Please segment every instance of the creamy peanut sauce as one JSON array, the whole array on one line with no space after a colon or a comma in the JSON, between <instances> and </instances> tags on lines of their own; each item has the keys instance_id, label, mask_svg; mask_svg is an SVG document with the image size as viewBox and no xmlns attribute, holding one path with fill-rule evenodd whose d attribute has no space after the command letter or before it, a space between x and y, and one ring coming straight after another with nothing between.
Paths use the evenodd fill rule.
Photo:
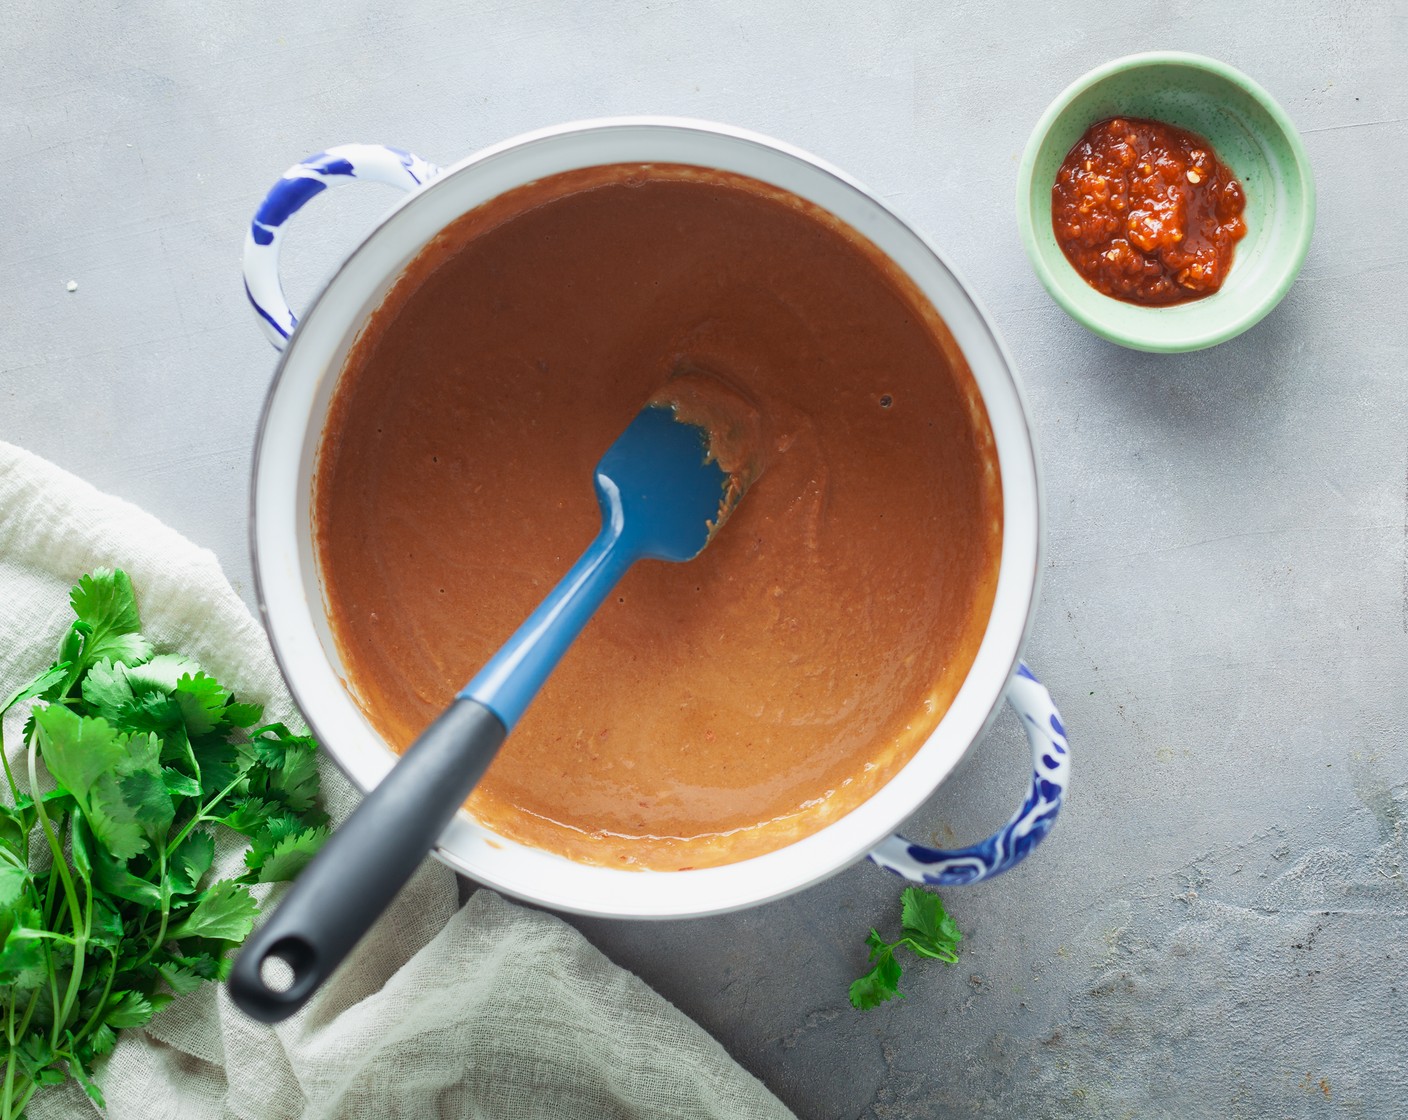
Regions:
<instances>
[{"instance_id":1,"label":"creamy peanut sauce","mask_svg":"<svg viewBox=\"0 0 1408 1120\"><path fill-rule=\"evenodd\" d=\"M568 653L466 806L494 832L580 861L637 868L681 869L726 863L782 847L850 811L896 774L939 723L972 664L992 607L1001 541L1002 498L991 429L975 383L946 327L905 276L865 239L814 205L744 177L678 165L616 165L562 174L513 191L455 221L413 260L355 342L337 386L315 473L315 542L326 599L349 688L385 740L402 751L538 604L599 530L591 473L601 454L648 399L670 399L709 425L724 466L740 442L761 450L761 473L705 552L687 564L638 562Z\"/></svg>"}]
</instances>

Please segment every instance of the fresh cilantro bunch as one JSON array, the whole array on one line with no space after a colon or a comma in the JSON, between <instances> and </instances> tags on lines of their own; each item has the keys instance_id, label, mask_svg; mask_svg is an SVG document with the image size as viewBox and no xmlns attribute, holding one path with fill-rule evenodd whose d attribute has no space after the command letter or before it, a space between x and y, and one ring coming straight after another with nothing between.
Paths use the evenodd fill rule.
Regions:
<instances>
[{"instance_id":1,"label":"fresh cilantro bunch","mask_svg":"<svg viewBox=\"0 0 1408 1120\"><path fill-rule=\"evenodd\" d=\"M0 1120L18 1117L37 1088L73 1077L99 1106L104 1100L93 1079L94 1063L113 1049L118 1029L143 1025L176 996L228 974L231 950L249 935L259 910L248 885L291 879L306 864L327 835L327 817L317 806L316 743L278 724L260 725L262 707L241 702L191 660L175 653L156 653L143 635L131 581L122 571L97 570L81 579L70 595L76 619L63 638L56 663L0 706L0 717L20 701L36 700L24 729L19 782L0 743L10 804L0 803L0 1043ZM216 879L211 872L221 827L247 838L243 873Z\"/></svg>"},{"instance_id":2,"label":"fresh cilantro bunch","mask_svg":"<svg viewBox=\"0 0 1408 1120\"><path fill-rule=\"evenodd\" d=\"M861 1010L871 1009L894 997L906 998L897 986L903 971L894 954L896 949L904 946L922 958L939 959L950 965L957 962L956 949L962 935L953 919L947 914L938 895L915 887L904 889L901 899L902 935L896 942L886 943L876 930L872 929L865 943L870 949L871 970L851 984L849 994L852 1005Z\"/></svg>"}]
</instances>

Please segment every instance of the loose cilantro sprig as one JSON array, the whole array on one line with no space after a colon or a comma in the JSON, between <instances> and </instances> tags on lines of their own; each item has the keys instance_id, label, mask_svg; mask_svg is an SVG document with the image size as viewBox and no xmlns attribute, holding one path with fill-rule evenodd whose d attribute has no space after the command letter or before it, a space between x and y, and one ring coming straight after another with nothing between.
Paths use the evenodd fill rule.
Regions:
<instances>
[{"instance_id":1,"label":"loose cilantro sprig","mask_svg":"<svg viewBox=\"0 0 1408 1120\"><path fill-rule=\"evenodd\" d=\"M951 965L957 961L956 949L962 935L953 919L947 914L938 895L910 886L901 894L902 937L888 944L873 928L865 942L870 950L871 970L851 984L849 994L852 1005L861 1010L871 1009L894 997L906 998L897 986L903 970L894 955L896 949L904 946L922 958L937 959Z\"/></svg>"},{"instance_id":2,"label":"loose cilantro sprig","mask_svg":"<svg viewBox=\"0 0 1408 1120\"><path fill-rule=\"evenodd\" d=\"M249 885L291 879L306 865L328 834L326 815L317 807L316 743L278 723L261 725L262 707L243 703L184 655L156 652L141 632L136 600L126 573L99 569L82 578L70 593L75 620L62 640L56 663L0 705L0 716L19 703L35 701L24 728L19 781L0 743L9 802L0 806L0 1120L18 1118L37 1089L73 1077L100 1107L104 1101L93 1074L95 1063L112 1050L119 1030L143 1025L176 996L228 975L231 950L249 935L259 911ZM221 828L246 837L245 871L230 879L211 873Z\"/></svg>"}]
</instances>

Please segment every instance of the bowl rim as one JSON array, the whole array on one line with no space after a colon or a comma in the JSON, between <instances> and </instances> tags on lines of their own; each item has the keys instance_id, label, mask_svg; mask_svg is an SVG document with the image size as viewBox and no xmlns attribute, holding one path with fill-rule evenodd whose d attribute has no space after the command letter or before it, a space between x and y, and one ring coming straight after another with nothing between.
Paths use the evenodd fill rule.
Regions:
<instances>
[{"instance_id":1,"label":"bowl rim","mask_svg":"<svg viewBox=\"0 0 1408 1120\"><path fill-rule=\"evenodd\" d=\"M1302 139L1287 113L1263 87L1246 74L1225 62L1200 54L1178 51L1149 51L1123 56L1097 66L1068 85L1047 107L1032 130L1019 165L1016 188L1018 225L1024 249L1036 275L1056 303L1073 319L1103 339L1129 348L1158 353L1181 353L1210 347L1240 335L1261 320L1279 303L1298 276L1313 235L1317 202L1314 179ZM1276 281L1240 315L1216 329L1193 332L1179 340L1149 339L1130 329L1111 326L1070 300L1038 251L1036 229L1031 204L1031 186L1037 158L1053 126L1080 95L1114 75L1153 66L1173 66L1202 71L1227 81L1263 108L1287 141L1303 197L1293 244L1284 258ZM1156 314L1159 308L1142 308Z\"/></svg>"}]
</instances>

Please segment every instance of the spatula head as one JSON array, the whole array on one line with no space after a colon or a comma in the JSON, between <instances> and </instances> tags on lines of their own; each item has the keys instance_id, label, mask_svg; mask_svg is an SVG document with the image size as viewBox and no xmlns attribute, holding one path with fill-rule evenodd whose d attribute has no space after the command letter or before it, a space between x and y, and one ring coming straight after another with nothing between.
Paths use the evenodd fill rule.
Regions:
<instances>
[{"instance_id":1,"label":"spatula head","mask_svg":"<svg viewBox=\"0 0 1408 1120\"><path fill-rule=\"evenodd\" d=\"M672 406L650 405L642 410L602 457L595 471L595 486L605 525L620 532L621 544L638 557L677 561L691 560L701 552L737 500L728 500L730 477L709 455L709 435L703 428L678 420Z\"/></svg>"}]
</instances>

